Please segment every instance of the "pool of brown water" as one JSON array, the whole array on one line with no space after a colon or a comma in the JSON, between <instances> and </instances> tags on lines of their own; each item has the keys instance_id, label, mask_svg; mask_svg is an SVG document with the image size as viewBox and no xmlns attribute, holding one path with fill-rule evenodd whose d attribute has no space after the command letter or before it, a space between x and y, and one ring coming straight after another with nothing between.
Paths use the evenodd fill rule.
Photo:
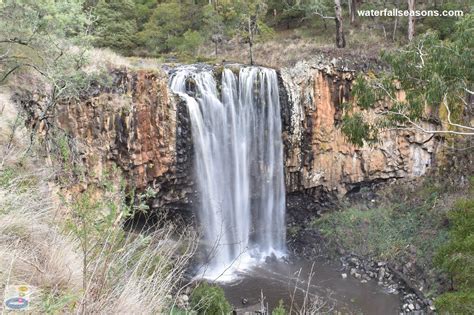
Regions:
<instances>
[{"instance_id":1,"label":"pool of brown water","mask_svg":"<svg viewBox=\"0 0 474 315\"><path fill-rule=\"evenodd\" d=\"M268 261L238 274L238 278L234 281L221 284L228 300L240 314L246 311L254 312L261 309L261 297L264 297L264 304L271 312L282 299L287 310L291 307L293 311L302 311L301 313L310 314L309 305L313 304L314 308L320 312L340 312L344 314L399 314L400 306L400 295L389 293L374 281L363 282L350 276L344 279L336 263L318 262L312 262L301 259L292 259L286 261L278 260Z\"/></svg>"}]
</instances>

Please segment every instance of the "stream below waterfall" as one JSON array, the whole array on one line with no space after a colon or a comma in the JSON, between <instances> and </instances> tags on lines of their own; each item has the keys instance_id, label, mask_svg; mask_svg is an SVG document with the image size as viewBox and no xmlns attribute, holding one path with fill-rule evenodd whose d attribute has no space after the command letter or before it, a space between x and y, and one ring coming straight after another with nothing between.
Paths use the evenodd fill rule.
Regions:
<instances>
[{"instance_id":1,"label":"stream below waterfall","mask_svg":"<svg viewBox=\"0 0 474 315\"><path fill-rule=\"evenodd\" d=\"M314 302L317 298L319 311L325 313L331 310L340 312L344 314L399 314L400 306L400 295L388 293L384 288L371 281L364 283L350 276L344 279L341 275L340 267L333 263L318 262L312 263L303 259L294 258L288 261L278 260L272 260L239 273L235 281L221 284L229 301L240 314L246 311L253 312L260 309L260 301L262 293L270 311L278 305L279 300L283 300L288 312L293 297L293 310L301 308L307 291L307 300Z\"/></svg>"}]
</instances>

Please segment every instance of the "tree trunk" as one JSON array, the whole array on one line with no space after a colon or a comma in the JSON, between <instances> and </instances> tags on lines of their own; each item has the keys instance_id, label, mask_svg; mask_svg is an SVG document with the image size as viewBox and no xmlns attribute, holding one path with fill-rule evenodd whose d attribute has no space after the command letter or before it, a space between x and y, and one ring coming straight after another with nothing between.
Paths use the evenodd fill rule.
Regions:
<instances>
[{"instance_id":1,"label":"tree trunk","mask_svg":"<svg viewBox=\"0 0 474 315\"><path fill-rule=\"evenodd\" d=\"M335 0L335 11L336 31L336 47L339 48L344 48L345 46L345 39L343 29L342 11L341 7L340 0Z\"/></svg>"},{"instance_id":2,"label":"tree trunk","mask_svg":"<svg viewBox=\"0 0 474 315\"><path fill-rule=\"evenodd\" d=\"M249 17L248 22L248 35L249 49L250 65L252 65L254 64L253 57L253 53L252 49L253 43L253 31L251 17Z\"/></svg>"},{"instance_id":3,"label":"tree trunk","mask_svg":"<svg viewBox=\"0 0 474 315\"><path fill-rule=\"evenodd\" d=\"M350 23L353 24L355 23L356 17L357 4L357 0L349 0L350 16Z\"/></svg>"},{"instance_id":4,"label":"tree trunk","mask_svg":"<svg viewBox=\"0 0 474 315\"><path fill-rule=\"evenodd\" d=\"M408 9L410 12L410 14L408 18L408 39L410 43L413 40L415 32L415 18L412 12L413 11L415 10L415 0L408 0Z\"/></svg>"},{"instance_id":5,"label":"tree trunk","mask_svg":"<svg viewBox=\"0 0 474 315\"><path fill-rule=\"evenodd\" d=\"M392 41L396 41L395 40L397 37L398 19L398 15L395 16L395 21L393 22L393 26ZM396 4L395 2L395 7L397 10L400 6L400 0L397 0Z\"/></svg>"},{"instance_id":6,"label":"tree trunk","mask_svg":"<svg viewBox=\"0 0 474 315\"><path fill-rule=\"evenodd\" d=\"M396 35L398 24L398 17L399 16L395 17L394 26L393 28L392 41L395 41L396 39Z\"/></svg>"},{"instance_id":7,"label":"tree trunk","mask_svg":"<svg viewBox=\"0 0 474 315\"><path fill-rule=\"evenodd\" d=\"M398 24L398 19L399 19L398 15L396 15L394 21L393 32L392 37L392 41L395 41L396 39L396 35ZM395 5L396 9L398 9L400 5L400 0L396 0L396 4Z\"/></svg>"},{"instance_id":8,"label":"tree trunk","mask_svg":"<svg viewBox=\"0 0 474 315\"><path fill-rule=\"evenodd\" d=\"M252 46L252 42L250 40L249 43L249 51L250 61L250 65L254 65L253 56Z\"/></svg>"}]
</instances>

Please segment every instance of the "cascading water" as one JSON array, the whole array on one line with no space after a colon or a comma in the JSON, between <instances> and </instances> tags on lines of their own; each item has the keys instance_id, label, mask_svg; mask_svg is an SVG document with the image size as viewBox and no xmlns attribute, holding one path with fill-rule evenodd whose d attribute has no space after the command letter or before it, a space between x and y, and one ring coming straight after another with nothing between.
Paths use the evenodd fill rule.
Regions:
<instances>
[{"instance_id":1,"label":"cascading water","mask_svg":"<svg viewBox=\"0 0 474 315\"><path fill-rule=\"evenodd\" d=\"M277 76L274 70L258 67L241 67L237 76L231 69L223 68L221 83L219 88L211 70L192 67L178 68L171 76L170 85L171 89L185 99L190 116L195 154L196 173L201 202L198 212L198 218L203 231L208 257L206 267L200 272L202 277L223 280L236 270L243 269L253 262L271 255L281 256L285 250L285 200L279 95Z\"/></svg>"}]
</instances>

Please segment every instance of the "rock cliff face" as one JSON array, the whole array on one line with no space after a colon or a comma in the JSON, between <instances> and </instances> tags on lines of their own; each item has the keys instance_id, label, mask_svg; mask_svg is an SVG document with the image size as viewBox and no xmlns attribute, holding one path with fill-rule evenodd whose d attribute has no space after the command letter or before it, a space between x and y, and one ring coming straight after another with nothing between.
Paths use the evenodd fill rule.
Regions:
<instances>
[{"instance_id":1,"label":"rock cliff face","mask_svg":"<svg viewBox=\"0 0 474 315\"><path fill-rule=\"evenodd\" d=\"M340 196L374 182L400 178L413 178L423 175L432 162L437 143L431 135L425 135L411 131L399 130L382 133L380 142L373 146L355 147L349 143L339 129L342 115L342 103L351 101L351 85L355 73L348 71L337 71L330 67L320 67L299 63L294 68L281 70L281 76L287 95L287 107L283 114L285 127L284 134L286 157L285 164L287 193L306 192L311 195L318 191ZM368 117L375 115L373 111L363 113Z\"/></svg>"},{"instance_id":2,"label":"rock cliff face","mask_svg":"<svg viewBox=\"0 0 474 315\"><path fill-rule=\"evenodd\" d=\"M120 70L113 73L113 88L93 88L89 96L80 101L74 101L60 107L57 122L62 129L78 140L81 157L87 166L91 177L100 175L106 165L113 162L123 170L130 185L142 190L149 187L158 193L152 204L155 208L177 210L189 209L195 197L193 179L192 144L189 118L185 104L169 92L166 72L159 70L144 70L136 71ZM433 160L436 142L432 137L407 131L394 131L383 134L381 142L372 147L357 148L349 144L339 130L342 112L341 104L349 99L353 72L336 71L331 68L314 67L301 62L295 68L280 70L280 97L282 104L283 136L285 147L285 169L289 208L303 208L308 197L313 201L322 200L326 196L338 197L371 183L400 178L412 178L423 175ZM374 115L372 111L365 115Z\"/></svg>"},{"instance_id":3,"label":"rock cliff face","mask_svg":"<svg viewBox=\"0 0 474 315\"><path fill-rule=\"evenodd\" d=\"M164 70L131 72L122 70L113 72L112 88L93 87L90 95L82 101L73 101L58 108L57 123L61 128L78 140L78 147L83 161L88 168L88 175L92 178L98 177L112 162L122 170L130 186L142 191L149 186L158 194L152 203L154 208L167 209L186 208L182 205L191 202L193 192L192 165L192 146L187 111L185 105L168 91L168 78Z\"/></svg>"}]
</instances>

